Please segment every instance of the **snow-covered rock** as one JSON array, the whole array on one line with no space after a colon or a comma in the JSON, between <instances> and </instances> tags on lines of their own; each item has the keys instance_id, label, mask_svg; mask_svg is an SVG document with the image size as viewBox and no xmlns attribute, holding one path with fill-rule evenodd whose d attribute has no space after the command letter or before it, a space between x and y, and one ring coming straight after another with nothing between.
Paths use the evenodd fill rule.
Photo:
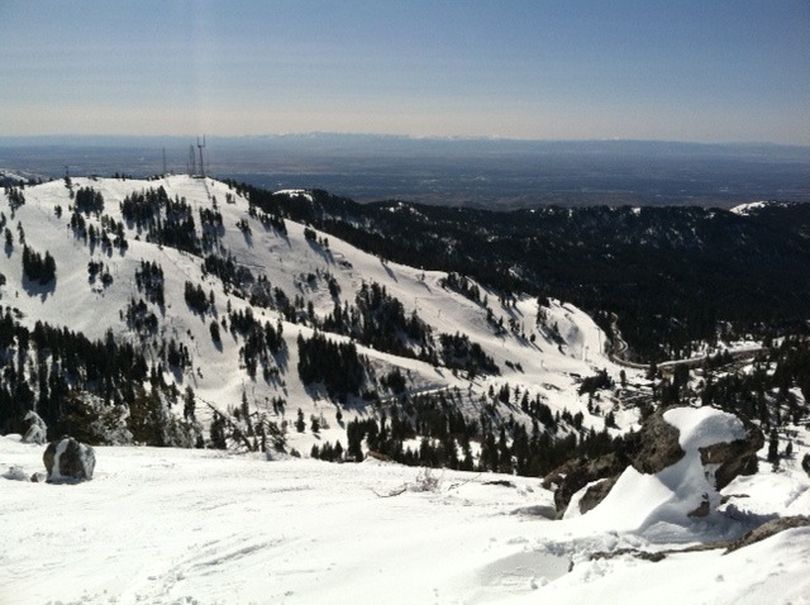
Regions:
<instances>
[{"instance_id":1,"label":"snow-covered rock","mask_svg":"<svg viewBox=\"0 0 810 605\"><path fill-rule=\"evenodd\" d=\"M677 430L677 444L681 452L680 456L663 468L648 473L638 469L657 469L666 461L672 460L674 449L671 443L652 444L645 442L641 451L667 452L655 459L636 459L633 465L627 467L603 501L590 513L596 517L608 517L621 527L644 530L658 524L685 525L691 518L708 516L720 503L716 473L724 468L724 481L733 470L741 471L748 469L748 460L761 447L763 440L761 432L755 427L746 427L741 420L732 414L707 407L697 408L679 407L654 415L653 426L658 427L660 419ZM660 430L647 430L646 437L663 434ZM640 434L645 439L644 427Z\"/></svg>"},{"instance_id":2,"label":"snow-covered rock","mask_svg":"<svg viewBox=\"0 0 810 605\"><path fill-rule=\"evenodd\" d=\"M721 501L718 492L737 476L756 472L756 453L763 445L763 434L754 426L746 426L734 415L711 408L680 407L654 413L643 424L639 434L628 436L625 448L592 460L585 458L570 461L547 476L544 482L545 488L556 486L555 501L558 511L568 519L612 501L618 507L620 498L626 497L639 506L632 522L638 526L655 521L657 513L672 522L682 522L688 517L707 516Z\"/></svg>"},{"instance_id":3,"label":"snow-covered rock","mask_svg":"<svg viewBox=\"0 0 810 605\"><path fill-rule=\"evenodd\" d=\"M547 489L554 489L554 500L558 513L562 513L574 500L575 494L579 494L575 501L577 512L586 512L587 508L580 508L587 489L598 484L603 485L603 480L617 476L629 464L629 460L619 452L615 452L592 459L585 457L571 459L545 476L542 486Z\"/></svg>"},{"instance_id":4,"label":"snow-covered rock","mask_svg":"<svg viewBox=\"0 0 810 605\"><path fill-rule=\"evenodd\" d=\"M28 411L23 420L29 424L29 425L23 438L23 442L28 443L32 443L42 445L47 441L47 426L43 419L34 411Z\"/></svg>"},{"instance_id":5,"label":"snow-covered rock","mask_svg":"<svg viewBox=\"0 0 810 605\"><path fill-rule=\"evenodd\" d=\"M49 482L92 480L95 466L95 454L92 447L81 443L71 437L66 437L60 440L51 442L48 446L43 456L43 461L47 470Z\"/></svg>"},{"instance_id":6,"label":"snow-covered rock","mask_svg":"<svg viewBox=\"0 0 810 605\"><path fill-rule=\"evenodd\" d=\"M29 477L22 468L18 466L13 465L8 468L8 470L1 476L6 479L20 481L29 481Z\"/></svg>"}]
</instances>

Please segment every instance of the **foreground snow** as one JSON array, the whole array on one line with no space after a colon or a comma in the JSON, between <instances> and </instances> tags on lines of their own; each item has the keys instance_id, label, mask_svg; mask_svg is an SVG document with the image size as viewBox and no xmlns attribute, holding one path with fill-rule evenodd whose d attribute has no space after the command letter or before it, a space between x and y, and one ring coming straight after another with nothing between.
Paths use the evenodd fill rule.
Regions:
<instances>
[{"instance_id":1,"label":"foreground snow","mask_svg":"<svg viewBox=\"0 0 810 605\"><path fill-rule=\"evenodd\" d=\"M273 462L209 451L121 447L98 447L95 480L79 485L50 485L0 479L0 518L4 519L0 558L0 603L345 603L350 602L427 603L541 602L706 603L810 603L810 528L794 529L726 556L719 550L673 555L657 564L617 553L620 548L659 550L722 537L736 537L751 525L751 517L738 508L739 522L727 516L679 528L658 526L654 532L620 532L579 519L551 522L542 516L551 506L551 494L540 487L537 479L434 470L439 482L435 490L418 491L423 470L373 462L339 465L296 459ZM735 500L739 506L767 508L769 514L808 512L808 481L792 466L778 476L767 471L728 486L734 494L744 490L751 498ZM0 438L0 469L19 465L29 474L42 469L42 446L28 445L11 436ZM608 552L613 558L590 561L591 553Z\"/></svg>"}]
</instances>

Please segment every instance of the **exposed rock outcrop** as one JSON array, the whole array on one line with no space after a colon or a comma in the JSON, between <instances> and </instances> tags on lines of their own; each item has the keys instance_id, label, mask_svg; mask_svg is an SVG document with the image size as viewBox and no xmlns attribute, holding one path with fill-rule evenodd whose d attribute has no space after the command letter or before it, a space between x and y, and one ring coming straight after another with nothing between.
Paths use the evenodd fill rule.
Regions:
<instances>
[{"instance_id":1,"label":"exposed rock outcrop","mask_svg":"<svg viewBox=\"0 0 810 605\"><path fill-rule=\"evenodd\" d=\"M60 440L51 442L46 449L43 455L43 459L47 472L48 482L80 481L92 479L95 465L95 456L93 448L88 445L79 442L71 437L65 437Z\"/></svg>"},{"instance_id":2,"label":"exposed rock outcrop","mask_svg":"<svg viewBox=\"0 0 810 605\"><path fill-rule=\"evenodd\" d=\"M585 457L575 458L568 461L547 475L543 481L543 487L547 489L554 489L554 501L558 513L564 512L573 495L590 483L603 479L615 477L629 464L629 460L620 453L610 453L594 459L589 459Z\"/></svg>"},{"instance_id":3,"label":"exposed rock outcrop","mask_svg":"<svg viewBox=\"0 0 810 605\"><path fill-rule=\"evenodd\" d=\"M723 489L737 476L754 474L757 470L757 462L756 453L764 446L764 434L756 427L749 424L746 428L746 436L742 439L726 443L719 443L700 449L701 461L704 466L718 465L714 471L715 486L717 490Z\"/></svg>"},{"instance_id":4,"label":"exposed rock outcrop","mask_svg":"<svg viewBox=\"0 0 810 605\"><path fill-rule=\"evenodd\" d=\"M658 410L645 420L639 432L628 436L622 450L591 459L584 457L571 459L544 477L543 485L548 489L555 489L555 504L559 516L566 510L574 494L591 484L578 501L579 511L583 513L594 508L606 497L617 481L620 474L629 466L646 475L656 474L674 465L683 459L686 453L681 446L681 436L678 428L664 418L666 410ZM743 423L745 435L740 438L699 447L700 460L711 487L717 490L727 486L735 476L756 473L756 454L765 441L762 432L754 425ZM711 509L707 493L703 501L688 516L699 517L706 516Z\"/></svg>"},{"instance_id":5,"label":"exposed rock outcrop","mask_svg":"<svg viewBox=\"0 0 810 605\"><path fill-rule=\"evenodd\" d=\"M785 530L801 527L810 526L810 516L802 515L777 518L767 522L747 533L740 538L728 544L725 552L726 554L745 547L768 538Z\"/></svg>"},{"instance_id":6,"label":"exposed rock outcrop","mask_svg":"<svg viewBox=\"0 0 810 605\"><path fill-rule=\"evenodd\" d=\"M686 454L681 448L679 442L679 430L663 418L664 410L658 410L647 418L642 425L636 441L638 445L631 457L631 463L635 469L642 473L649 474L654 474L676 463Z\"/></svg>"},{"instance_id":7,"label":"exposed rock outcrop","mask_svg":"<svg viewBox=\"0 0 810 605\"><path fill-rule=\"evenodd\" d=\"M617 481L619 477L609 477L601 480L588 488L579 501L579 509L582 514L594 508L606 497Z\"/></svg>"}]
</instances>

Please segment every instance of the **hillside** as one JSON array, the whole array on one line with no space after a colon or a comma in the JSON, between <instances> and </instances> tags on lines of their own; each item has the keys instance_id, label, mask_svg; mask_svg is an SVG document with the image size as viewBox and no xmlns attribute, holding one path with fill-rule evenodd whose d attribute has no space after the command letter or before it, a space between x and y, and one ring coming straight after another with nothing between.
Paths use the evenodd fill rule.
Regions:
<instances>
[{"instance_id":1,"label":"hillside","mask_svg":"<svg viewBox=\"0 0 810 605\"><path fill-rule=\"evenodd\" d=\"M294 219L308 221L332 234L390 259L416 266L429 259L432 267L461 273L504 292L523 292L566 300L587 311L606 330L612 313L618 315L618 324L635 360L646 361L690 356L696 341L715 342L719 336L738 339L754 333L760 338L786 332L807 332L809 285L806 268L810 263L810 204L770 204L747 215L713 208L671 207L592 206L579 208L549 207L509 212L428 206L396 200L364 205L320 191L311 192L313 200L298 204L246 187L266 207L276 208Z\"/></svg>"},{"instance_id":2,"label":"hillside","mask_svg":"<svg viewBox=\"0 0 810 605\"><path fill-rule=\"evenodd\" d=\"M459 276L386 262L341 240L257 207L223 182L176 176L154 180L77 178L6 191L4 214L8 243L0 260L0 271L5 277L0 304L12 312L9 320L34 332L29 362L16 359L19 374L47 376L30 364L52 364L46 337L36 338L37 321L85 335L90 341L110 339L143 355L143 381L125 370L95 382L80 368L47 394L61 392L61 401L42 402L42 385L31 379L30 398L49 426L62 420L72 392L90 392L110 402L121 402L122 395L149 381L175 417L199 421L205 434L215 410L237 423L243 406L285 432L288 449L308 454L313 444L339 441L346 448L346 427L350 420L402 412L401 400L424 394L423 410L449 405L478 426L465 432L483 442L482 414L496 434L505 421L531 428L540 410L520 401L536 402L544 413L540 428L564 433L580 428L604 430L609 410L616 427L633 425L638 410L620 408L609 398L596 408L576 392L582 380L602 369L617 383L621 369L604 356L605 335L586 314L569 304L512 293L507 297ZM311 339L317 330L334 343L354 341L362 367L360 384L326 386L322 358L303 378L299 368L301 339ZM24 250L55 259L55 276L44 284L23 272ZM309 202L307 192L289 191L276 195L292 204ZM182 401L186 387L193 389L195 404L189 415ZM405 434L403 442L416 448L426 430ZM20 431L19 419L6 414L5 429ZM243 413L243 433L259 433ZM300 407L306 427L301 433L294 427ZM417 425L425 423L426 413L410 412ZM313 434L312 417L323 427ZM211 332L216 323L220 341Z\"/></svg>"}]
</instances>

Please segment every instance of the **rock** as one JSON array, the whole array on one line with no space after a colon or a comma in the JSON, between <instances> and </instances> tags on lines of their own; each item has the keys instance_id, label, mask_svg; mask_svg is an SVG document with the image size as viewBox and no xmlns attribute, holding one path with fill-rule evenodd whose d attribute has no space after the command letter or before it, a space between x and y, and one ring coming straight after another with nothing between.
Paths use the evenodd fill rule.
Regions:
<instances>
[{"instance_id":1,"label":"rock","mask_svg":"<svg viewBox=\"0 0 810 605\"><path fill-rule=\"evenodd\" d=\"M511 488L517 488L516 484L511 481L507 480L493 480L489 481L485 481L481 484L488 485L499 486Z\"/></svg>"},{"instance_id":2,"label":"rock","mask_svg":"<svg viewBox=\"0 0 810 605\"><path fill-rule=\"evenodd\" d=\"M737 540L730 543L725 552L726 554L768 538L782 531L789 529L800 527L810 526L810 516L802 515L783 517L769 521L747 533Z\"/></svg>"},{"instance_id":3,"label":"rock","mask_svg":"<svg viewBox=\"0 0 810 605\"><path fill-rule=\"evenodd\" d=\"M810 477L810 454L805 454L802 460L802 468Z\"/></svg>"},{"instance_id":4,"label":"rock","mask_svg":"<svg viewBox=\"0 0 810 605\"><path fill-rule=\"evenodd\" d=\"M660 409L648 417L644 422L638 435L638 448L632 456L632 466L641 473L654 474L678 462L685 454L679 444L679 430L663 419L664 410Z\"/></svg>"},{"instance_id":5,"label":"rock","mask_svg":"<svg viewBox=\"0 0 810 605\"><path fill-rule=\"evenodd\" d=\"M521 507L511 511L511 515L523 515L527 516L540 517L551 520L556 519L556 510L554 507L541 505L535 505L533 506Z\"/></svg>"},{"instance_id":6,"label":"rock","mask_svg":"<svg viewBox=\"0 0 810 605\"><path fill-rule=\"evenodd\" d=\"M48 482L77 481L88 480L92 479L95 465L95 457L93 448L88 445L82 443L71 437L64 437L60 440L51 442L46 449L43 455L43 459L47 472L47 478Z\"/></svg>"},{"instance_id":7,"label":"rock","mask_svg":"<svg viewBox=\"0 0 810 605\"><path fill-rule=\"evenodd\" d=\"M750 424L746 426L746 436L742 439L727 443L719 443L706 447L700 448L701 462L704 466L717 465L714 472L716 490L720 490L727 486L734 478L740 475L750 475L757 472L757 453L764 444L764 436L760 429Z\"/></svg>"},{"instance_id":8,"label":"rock","mask_svg":"<svg viewBox=\"0 0 810 605\"><path fill-rule=\"evenodd\" d=\"M30 480L31 482L38 483L43 483L47 481L47 474L42 472L36 472L31 475Z\"/></svg>"},{"instance_id":9,"label":"rock","mask_svg":"<svg viewBox=\"0 0 810 605\"><path fill-rule=\"evenodd\" d=\"M573 495L588 484L601 479L616 477L628 464L628 460L620 453L610 453L591 460L585 457L577 458L568 461L547 475L543 481L543 487L550 490L556 486L554 494L555 507L560 514L565 511Z\"/></svg>"},{"instance_id":10,"label":"rock","mask_svg":"<svg viewBox=\"0 0 810 605\"><path fill-rule=\"evenodd\" d=\"M604 559L608 560L629 555L642 560L653 562L658 562L666 558L666 551L657 551L651 552L633 548L617 548L610 551L598 551L589 554L589 560L594 561Z\"/></svg>"},{"instance_id":11,"label":"rock","mask_svg":"<svg viewBox=\"0 0 810 605\"><path fill-rule=\"evenodd\" d=\"M24 422L30 423L22 439L23 443L33 443L41 445L47 441L47 426L41 417L35 411L28 411L24 418Z\"/></svg>"},{"instance_id":12,"label":"rock","mask_svg":"<svg viewBox=\"0 0 810 605\"><path fill-rule=\"evenodd\" d=\"M589 486L579 501L579 509L582 514L594 508L606 497L617 481L619 477L612 477L600 480L597 484Z\"/></svg>"}]
</instances>

